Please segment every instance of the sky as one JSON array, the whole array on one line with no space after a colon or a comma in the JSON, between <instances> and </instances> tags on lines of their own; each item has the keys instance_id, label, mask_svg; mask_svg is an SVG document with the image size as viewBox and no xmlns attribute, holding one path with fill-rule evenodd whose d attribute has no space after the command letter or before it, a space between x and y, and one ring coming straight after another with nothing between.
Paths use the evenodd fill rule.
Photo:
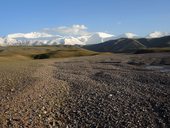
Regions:
<instances>
[{"instance_id":1,"label":"sky","mask_svg":"<svg viewBox=\"0 0 170 128\"><path fill-rule=\"evenodd\" d=\"M15 33L41 32L43 31L50 32L58 32L58 29L68 29L85 30L91 32L105 32L117 35L127 32L135 33L142 36L154 31L170 32L170 0L0 0L0 36L4 36L8 34Z\"/></svg>"}]
</instances>

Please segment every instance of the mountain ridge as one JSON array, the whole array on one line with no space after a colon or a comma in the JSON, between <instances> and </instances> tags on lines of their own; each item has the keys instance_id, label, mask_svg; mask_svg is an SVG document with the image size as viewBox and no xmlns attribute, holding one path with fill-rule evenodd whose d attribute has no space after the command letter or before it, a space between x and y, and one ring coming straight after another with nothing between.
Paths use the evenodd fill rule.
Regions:
<instances>
[{"instance_id":1,"label":"mountain ridge","mask_svg":"<svg viewBox=\"0 0 170 128\"><path fill-rule=\"evenodd\" d=\"M153 48L164 48L166 47L170 48L170 36L165 36L163 37L150 39L144 38L133 39L123 38L107 41L99 44L89 45L83 46L83 48L94 51L99 52L134 52L140 49Z\"/></svg>"}]
</instances>

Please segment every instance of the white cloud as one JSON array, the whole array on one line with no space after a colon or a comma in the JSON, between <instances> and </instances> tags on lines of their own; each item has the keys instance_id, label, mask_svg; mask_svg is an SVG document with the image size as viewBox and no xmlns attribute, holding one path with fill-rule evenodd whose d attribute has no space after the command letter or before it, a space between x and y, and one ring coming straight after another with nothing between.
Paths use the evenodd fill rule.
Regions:
<instances>
[{"instance_id":1,"label":"white cloud","mask_svg":"<svg viewBox=\"0 0 170 128\"><path fill-rule=\"evenodd\" d=\"M88 35L90 33L86 30L89 29L84 25L73 25L71 26L62 26L55 28L47 28L43 29L45 32L50 33L56 33L64 35L80 36Z\"/></svg>"},{"instance_id":2,"label":"white cloud","mask_svg":"<svg viewBox=\"0 0 170 128\"><path fill-rule=\"evenodd\" d=\"M146 37L149 38L157 38L165 36L168 36L170 34L166 32L164 32L156 31L151 33Z\"/></svg>"}]
</instances>

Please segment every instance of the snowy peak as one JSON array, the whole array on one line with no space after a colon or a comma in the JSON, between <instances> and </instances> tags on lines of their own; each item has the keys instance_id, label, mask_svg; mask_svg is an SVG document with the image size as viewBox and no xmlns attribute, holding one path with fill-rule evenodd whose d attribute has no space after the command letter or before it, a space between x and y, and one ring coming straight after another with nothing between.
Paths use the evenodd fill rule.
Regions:
<instances>
[{"instance_id":1,"label":"snowy peak","mask_svg":"<svg viewBox=\"0 0 170 128\"><path fill-rule=\"evenodd\" d=\"M4 40L4 39L0 37L0 42L1 44Z\"/></svg>"},{"instance_id":2,"label":"snowy peak","mask_svg":"<svg viewBox=\"0 0 170 128\"><path fill-rule=\"evenodd\" d=\"M11 38L17 39L20 38L32 39L37 38L52 37L54 36L46 33L32 32L31 33L27 33L23 34L25 33L20 33L10 34L6 37Z\"/></svg>"},{"instance_id":3,"label":"snowy peak","mask_svg":"<svg viewBox=\"0 0 170 128\"><path fill-rule=\"evenodd\" d=\"M64 38L60 40L60 44L69 45L85 45L85 43L76 38L72 37L66 37L68 38Z\"/></svg>"},{"instance_id":4,"label":"snowy peak","mask_svg":"<svg viewBox=\"0 0 170 128\"><path fill-rule=\"evenodd\" d=\"M0 41L1 46L15 45L18 45L20 42L15 39L7 37L3 37L5 38L1 38ZM2 41L2 42L1 43L1 41Z\"/></svg>"},{"instance_id":5,"label":"snowy peak","mask_svg":"<svg viewBox=\"0 0 170 128\"><path fill-rule=\"evenodd\" d=\"M86 43L91 36L81 36L76 39L80 40L82 42Z\"/></svg>"},{"instance_id":6,"label":"snowy peak","mask_svg":"<svg viewBox=\"0 0 170 128\"><path fill-rule=\"evenodd\" d=\"M162 32L156 31L151 33L145 38L157 38L170 35L170 34L169 34L165 32Z\"/></svg>"},{"instance_id":7,"label":"snowy peak","mask_svg":"<svg viewBox=\"0 0 170 128\"><path fill-rule=\"evenodd\" d=\"M128 32L130 33L125 33L117 37L118 38L131 38L129 39L134 38L138 38L138 35L133 33Z\"/></svg>"},{"instance_id":8,"label":"snowy peak","mask_svg":"<svg viewBox=\"0 0 170 128\"><path fill-rule=\"evenodd\" d=\"M0 37L0 46L4 46L13 45L11 46L20 45L25 45L29 46L40 45L57 45L61 44L66 45L81 45L96 44L104 42L121 38L138 38L140 37L136 34L132 33L125 33L119 36L117 36L115 37L114 35L102 32L97 32L82 36L67 36L53 35L46 33L36 32L33 32L29 33L20 33L10 34L5 37ZM151 33L146 37L149 38L157 38L165 36L170 35L170 34L156 31L156 32Z\"/></svg>"},{"instance_id":9,"label":"snowy peak","mask_svg":"<svg viewBox=\"0 0 170 128\"><path fill-rule=\"evenodd\" d=\"M4 39L0 37L0 46L3 46L4 44Z\"/></svg>"},{"instance_id":10,"label":"snowy peak","mask_svg":"<svg viewBox=\"0 0 170 128\"><path fill-rule=\"evenodd\" d=\"M86 43L87 44L92 44L101 43L109 40L115 36L110 34L99 32L92 34L88 39Z\"/></svg>"}]
</instances>

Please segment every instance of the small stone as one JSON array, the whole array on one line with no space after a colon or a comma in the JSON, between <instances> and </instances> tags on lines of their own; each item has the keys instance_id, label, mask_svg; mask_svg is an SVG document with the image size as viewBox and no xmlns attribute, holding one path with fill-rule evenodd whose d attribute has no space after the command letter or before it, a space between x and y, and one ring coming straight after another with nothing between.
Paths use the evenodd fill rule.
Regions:
<instances>
[{"instance_id":1,"label":"small stone","mask_svg":"<svg viewBox=\"0 0 170 128\"><path fill-rule=\"evenodd\" d=\"M48 120L49 121L53 120L53 118L51 117L49 117Z\"/></svg>"},{"instance_id":2,"label":"small stone","mask_svg":"<svg viewBox=\"0 0 170 128\"><path fill-rule=\"evenodd\" d=\"M117 91L118 94L120 94L120 91Z\"/></svg>"},{"instance_id":3,"label":"small stone","mask_svg":"<svg viewBox=\"0 0 170 128\"><path fill-rule=\"evenodd\" d=\"M60 127L62 126L62 122L58 120L57 123Z\"/></svg>"},{"instance_id":4,"label":"small stone","mask_svg":"<svg viewBox=\"0 0 170 128\"><path fill-rule=\"evenodd\" d=\"M109 97L110 99L113 95L114 94L109 94L108 98Z\"/></svg>"},{"instance_id":5,"label":"small stone","mask_svg":"<svg viewBox=\"0 0 170 128\"><path fill-rule=\"evenodd\" d=\"M12 87L11 92L14 92L14 89Z\"/></svg>"},{"instance_id":6,"label":"small stone","mask_svg":"<svg viewBox=\"0 0 170 128\"><path fill-rule=\"evenodd\" d=\"M45 110L45 107L43 105L42 110Z\"/></svg>"},{"instance_id":7,"label":"small stone","mask_svg":"<svg viewBox=\"0 0 170 128\"><path fill-rule=\"evenodd\" d=\"M114 95L110 94L108 95L111 97Z\"/></svg>"}]
</instances>

